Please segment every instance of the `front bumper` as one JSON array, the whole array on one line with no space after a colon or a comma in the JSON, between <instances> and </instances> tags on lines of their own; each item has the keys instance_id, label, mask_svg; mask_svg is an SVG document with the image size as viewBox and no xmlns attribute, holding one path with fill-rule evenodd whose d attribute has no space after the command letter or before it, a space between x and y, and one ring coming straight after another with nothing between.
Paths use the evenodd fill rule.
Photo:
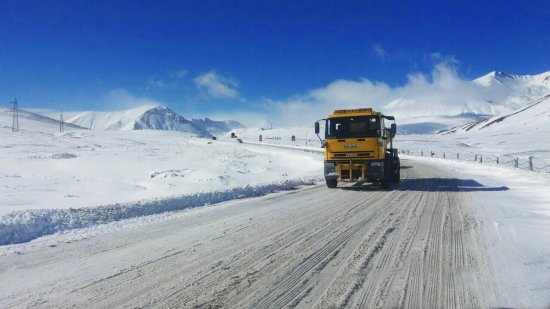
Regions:
<instances>
[{"instance_id":1,"label":"front bumper","mask_svg":"<svg viewBox=\"0 0 550 309\"><path fill-rule=\"evenodd\" d=\"M342 181L347 181L352 182L372 180L379 180L384 178L384 160L370 160L368 161L325 161L324 170L325 179L331 180L336 179Z\"/></svg>"}]
</instances>

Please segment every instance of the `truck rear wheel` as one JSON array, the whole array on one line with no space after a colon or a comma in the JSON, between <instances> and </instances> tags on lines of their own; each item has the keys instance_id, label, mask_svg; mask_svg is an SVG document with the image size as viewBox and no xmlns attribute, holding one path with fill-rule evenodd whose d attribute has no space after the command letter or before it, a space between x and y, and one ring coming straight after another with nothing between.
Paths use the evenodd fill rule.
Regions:
<instances>
[{"instance_id":1,"label":"truck rear wheel","mask_svg":"<svg viewBox=\"0 0 550 309\"><path fill-rule=\"evenodd\" d=\"M336 188L337 186L337 179L326 179L326 183L328 188Z\"/></svg>"},{"instance_id":2,"label":"truck rear wheel","mask_svg":"<svg viewBox=\"0 0 550 309\"><path fill-rule=\"evenodd\" d=\"M400 183L401 178L400 177L400 169L397 169L394 173L393 178L393 182L396 183Z\"/></svg>"},{"instance_id":3,"label":"truck rear wheel","mask_svg":"<svg viewBox=\"0 0 550 309\"><path fill-rule=\"evenodd\" d=\"M389 189L392 181L394 179L393 174L390 163L385 166L389 169L386 172L384 179L383 178L380 182L382 188L385 189Z\"/></svg>"}]
</instances>

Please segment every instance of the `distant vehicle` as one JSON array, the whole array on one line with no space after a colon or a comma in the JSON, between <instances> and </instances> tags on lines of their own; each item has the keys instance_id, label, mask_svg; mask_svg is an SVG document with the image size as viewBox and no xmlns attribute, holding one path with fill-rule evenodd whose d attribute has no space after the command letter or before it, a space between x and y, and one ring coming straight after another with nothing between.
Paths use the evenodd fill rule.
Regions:
<instances>
[{"instance_id":1,"label":"distant vehicle","mask_svg":"<svg viewBox=\"0 0 550 309\"><path fill-rule=\"evenodd\" d=\"M212 140L216 140L218 139L214 136L213 135Z\"/></svg>"},{"instance_id":2,"label":"distant vehicle","mask_svg":"<svg viewBox=\"0 0 550 309\"><path fill-rule=\"evenodd\" d=\"M235 138L238 136L234 135L236 134L232 132L231 134L231 138Z\"/></svg>"},{"instance_id":3,"label":"distant vehicle","mask_svg":"<svg viewBox=\"0 0 550 309\"><path fill-rule=\"evenodd\" d=\"M243 143L242 138L241 140L240 138L236 140L238 143Z\"/></svg>"},{"instance_id":4,"label":"distant vehicle","mask_svg":"<svg viewBox=\"0 0 550 309\"><path fill-rule=\"evenodd\" d=\"M370 108L360 108L362 109L336 110L325 119L325 139L323 143L325 150L324 174L328 188L335 188L338 181L350 182L379 181L383 189L389 189L391 183L400 183L400 161L398 155L398 150L393 148L393 139L396 134L395 118L391 116L386 116L379 112L375 112ZM319 134L320 129L319 120L315 124L315 134ZM386 128L384 120L393 121L390 128Z\"/></svg>"}]
</instances>

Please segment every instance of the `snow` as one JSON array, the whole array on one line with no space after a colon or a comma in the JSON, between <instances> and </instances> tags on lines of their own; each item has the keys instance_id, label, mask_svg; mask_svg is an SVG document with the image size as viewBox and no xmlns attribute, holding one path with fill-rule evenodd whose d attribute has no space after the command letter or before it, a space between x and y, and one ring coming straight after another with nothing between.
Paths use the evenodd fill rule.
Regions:
<instances>
[{"instance_id":1,"label":"snow","mask_svg":"<svg viewBox=\"0 0 550 309\"><path fill-rule=\"evenodd\" d=\"M227 133L216 141L187 132L150 130L131 130L99 131L68 125L65 133L59 133L59 122L23 112L20 122L21 132L11 133L11 114L5 108L0 114L0 245L19 243L23 244L2 246L1 254L12 254L38 248L61 239L66 240L164 220L173 216L183 216L195 211L202 211L197 207L316 184L322 180L322 149L312 126L277 128L270 130L243 128L231 130L245 143L239 144ZM457 134L439 135L414 134L397 136L395 144L398 149L411 151L415 156L402 155L404 160L414 160L431 164L450 171L459 179L472 179L489 189L476 196L474 211L481 225L485 243L495 251L491 256L504 291L515 292L519 290L530 298L517 301L524 304L541 304L550 285L548 273L550 258L550 174L525 171L526 158L533 157L534 166L550 172L550 151L549 100L543 99L505 115L507 119L480 130L461 130ZM439 158L445 152L447 159L417 157L420 151L435 152ZM112 126L112 118L99 118L89 122ZM515 282L529 282L543 290L531 290ZM522 169L512 168L510 161L519 157ZM472 160L476 155L484 158L483 165ZM463 162L453 159L458 152ZM262 142L257 141L260 134L264 137ZM497 156L501 166L495 166ZM156 127L155 121L147 123ZM293 134L297 140L291 141Z\"/></svg>"},{"instance_id":2,"label":"snow","mask_svg":"<svg viewBox=\"0 0 550 309\"><path fill-rule=\"evenodd\" d=\"M165 205L159 209L172 210L198 206L238 197L253 196L308 184L322 176L323 163L318 154L260 147L237 143L233 140L225 141L200 138L185 132L148 130L114 131L78 130L58 133L59 127L46 122L31 120L21 121L21 132L11 133L11 115L0 114L0 161L0 221L4 224L0 233L0 245L13 241L26 241L32 238L70 228L89 226L91 221L104 223L110 220L105 218L81 219L80 207L103 207L111 213L114 220L147 214L143 205ZM22 221L41 227L17 234L12 233ZM46 225L44 220L54 220ZM197 193L203 194L198 200Z\"/></svg>"},{"instance_id":3,"label":"snow","mask_svg":"<svg viewBox=\"0 0 550 309\"><path fill-rule=\"evenodd\" d=\"M128 130L164 130L186 132L208 136L212 134L222 134L234 128L244 128L244 126L236 121L231 120L219 121L214 121L210 119L198 119L188 120L168 108L160 106L144 106L123 111L103 112L90 111L82 113L66 121L67 122L95 130L121 131Z\"/></svg>"},{"instance_id":4,"label":"snow","mask_svg":"<svg viewBox=\"0 0 550 309\"><path fill-rule=\"evenodd\" d=\"M538 100L534 103L519 109L509 114L454 129L439 135L397 135L395 142L396 149L407 150L419 156L422 150L426 156L432 151L440 158L445 152L447 157L454 157L458 154L461 159L473 161L476 155L482 157L485 163L496 164L496 159L499 158L499 165L514 166L513 160L518 159L522 168L527 168L526 162L531 156L535 171L550 171L550 97L545 97L544 100Z\"/></svg>"},{"instance_id":5,"label":"snow","mask_svg":"<svg viewBox=\"0 0 550 309\"><path fill-rule=\"evenodd\" d=\"M547 127L550 123L550 94L547 94L532 101L522 107L505 114L485 119L485 120L466 124L443 132L440 134L467 133L483 130L490 131L524 132L531 129L534 127L542 128Z\"/></svg>"},{"instance_id":6,"label":"snow","mask_svg":"<svg viewBox=\"0 0 550 309\"><path fill-rule=\"evenodd\" d=\"M155 106L142 106L131 110L107 112L88 111L67 120L68 123L72 123L84 127L97 130L133 130L135 121L146 112L151 109L155 108Z\"/></svg>"},{"instance_id":7,"label":"snow","mask_svg":"<svg viewBox=\"0 0 550 309\"><path fill-rule=\"evenodd\" d=\"M261 196L270 193L294 189L302 186L315 184L323 179L319 177L310 177L302 179L284 180L256 185L249 185L242 187L235 187L224 190L217 190L187 194L181 196L126 203L88 207L63 209L33 209L11 212L0 217L0 245L14 244L27 242L39 237L75 229L86 228L132 218L147 216L203 206L241 198Z\"/></svg>"},{"instance_id":8,"label":"snow","mask_svg":"<svg viewBox=\"0 0 550 309\"><path fill-rule=\"evenodd\" d=\"M481 223L486 240L495 252L491 256L498 270L499 280L505 287L505 292L521 304L547 304L550 300L545 292L550 286L550 274L548 266L550 262L550 175L546 174L536 173L518 169L497 167L461 161L402 155L404 159L428 163L453 172L457 179L473 179L489 188L503 188L503 190L485 192L484 198L477 198L474 210ZM531 289L527 286L522 286L517 282L528 282L530 286L537 286L542 288ZM517 299L518 295L528 295L527 299Z\"/></svg>"},{"instance_id":9,"label":"snow","mask_svg":"<svg viewBox=\"0 0 550 309\"><path fill-rule=\"evenodd\" d=\"M250 128L234 129L222 136L227 139L231 137L231 133L235 133L236 136L246 141L255 142L259 142L259 136L262 135L263 143L286 145L304 146L317 147L321 147L321 142L315 133L315 129L313 124L309 126L281 127L272 129ZM324 138L324 127L321 127L321 138ZM295 141L292 143L292 136L295 136Z\"/></svg>"},{"instance_id":10,"label":"snow","mask_svg":"<svg viewBox=\"0 0 550 309\"><path fill-rule=\"evenodd\" d=\"M517 75L494 71L473 81L475 83L489 89L509 94L509 96L501 103L511 108L518 108L522 106L527 102L544 95L550 93L550 72L546 72L538 75Z\"/></svg>"},{"instance_id":11,"label":"snow","mask_svg":"<svg viewBox=\"0 0 550 309\"><path fill-rule=\"evenodd\" d=\"M58 132L60 128L60 121L44 116L31 112L23 110L19 110L19 126L22 131L29 130L41 131L48 132ZM9 108L0 107L0 117L2 120L0 124L3 127L8 127L11 129L13 118L13 110ZM87 128L78 126L74 124L68 123L64 123L65 128L71 130L87 130Z\"/></svg>"},{"instance_id":12,"label":"snow","mask_svg":"<svg viewBox=\"0 0 550 309\"><path fill-rule=\"evenodd\" d=\"M439 84L428 87L421 92L422 97L424 101L405 96L392 99L389 103L383 105L382 109L386 114L395 116L398 123L404 125L398 128L401 134L432 134L442 130L447 129L494 116L504 115L524 106L529 102L539 97L550 93L550 72L543 73L538 75L514 75L501 72L493 72L472 81L438 79ZM457 92L456 97L448 94Z\"/></svg>"}]
</instances>

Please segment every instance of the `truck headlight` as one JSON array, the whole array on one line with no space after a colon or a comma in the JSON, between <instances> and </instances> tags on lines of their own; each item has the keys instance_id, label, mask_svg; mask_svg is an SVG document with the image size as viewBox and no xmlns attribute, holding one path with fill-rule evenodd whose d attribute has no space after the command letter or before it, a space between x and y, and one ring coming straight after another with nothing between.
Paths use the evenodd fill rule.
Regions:
<instances>
[{"instance_id":1,"label":"truck headlight","mask_svg":"<svg viewBox=\"0 0 550 309\"><path fill-rule=\"evenodd\" d=\"M372 161L371 166L376 166L380 167L384 165L383 162L373 162Z\"/></svg>"},{"instance_id":2,"label":"truck headlight","mask_svg":"<svg viewBox=\"0 0 550 309\"><path fill-rule=\"evenodd\" d=\"M325 161L324 166L326 168L333 168L337 165L334 163L326 163Z\"/></svg>"}]
</instances>

